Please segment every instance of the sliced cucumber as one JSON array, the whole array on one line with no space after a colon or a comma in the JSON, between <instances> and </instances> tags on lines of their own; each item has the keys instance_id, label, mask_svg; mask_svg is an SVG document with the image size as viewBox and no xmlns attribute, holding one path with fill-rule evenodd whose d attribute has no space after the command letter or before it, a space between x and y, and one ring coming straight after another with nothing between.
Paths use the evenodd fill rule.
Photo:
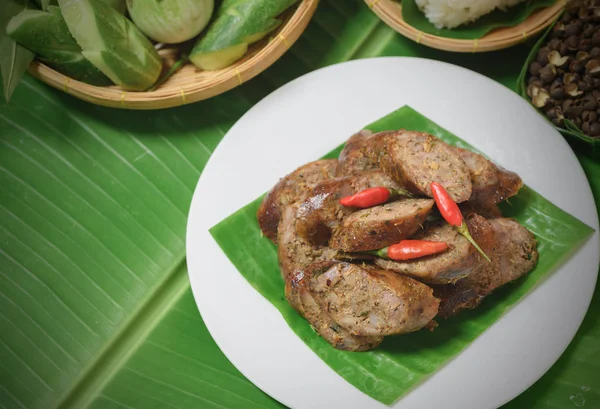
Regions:
<instances>
[{"instance_id":1,"label":"sliced cucumber","mask_svg":"<svg viewBox=\"0 0 600 409\"><path fill-rule=\"evenodd\" d=\"M101 0L111 7L122 14L124 14L126 9L126 0ZM41 9L46 10L47 6L52 5L58 6L58 0L35 0L36 3Z\"/></svg>"},{"instance_id":2,"label":"sliced cucumber","mask_svg":"<svg viewBox=\"0 0 600 409\"><path fill-rule=\"evenodd\" d=\"M101 0L112 8L119 12L119 13L124 14L126 10L126 0Z\"/></svg>"},{"instance_id":3,"label":"sliced cucumber","mask_svg":"<svg viewBox=\"0 0 600 409\"><path fill-rule=\"evenodd\" d=\"M193 54L189 57L194 65L204 70L217 70L228 66L243 57L248 48L248 43L243 43L221 50L204 53L197 53Z\"/></svg>"},{"instance_id":4,"label":"sliced cucumber","mask_svg":"<svg viewBox=\"0 0 600 409\"><path fill-rule=\"evenodd\" d=\"M224 0L217 11L215 19L206 32L196 44L190 55L190 60L201 69L208 70L220 69L228 66L243 57L249 45L263 38L281 24L281 20L276 19L281 13L299 0Z\"/></svg>"},{"instance_id":5,"label":"sliced cucumber","mask_svg":"<svg viewBox=\"0 0 600 409\"><path fill-rule=\"evenodd\" d=\"M159 77L162 67L162 63L158 54L150 42L131 21L108 6L103 2L95 0L59 0L60 8L71 33L83 50L82 54L115 83L126 89L137 91L144 91L153 85Z\"/></svg>"},{"instance_id":6,"label":"sliced cucumber","mask_svg":"<svg viewBox=\"0 0 600 409\"><path fill-rule=\"evenodd\" d=\"M15 41L36 54L38 59L66 76L94 85L105 86L113 82L82 55L81 48L71 35L58 7L54 6L48 6L47 11L35 10L25 10L11 19L6 28L8 35Z\"/></svg>"}]
</instances>

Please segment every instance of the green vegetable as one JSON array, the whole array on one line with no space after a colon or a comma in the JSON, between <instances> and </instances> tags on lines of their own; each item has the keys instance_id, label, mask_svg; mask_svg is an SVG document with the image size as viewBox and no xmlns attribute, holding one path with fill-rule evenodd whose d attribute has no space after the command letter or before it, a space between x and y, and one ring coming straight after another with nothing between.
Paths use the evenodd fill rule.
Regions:
<instances>
[{"instance_id":1,"label":"green vegetable","mask_svg":"<svg viewBox=\"0 0 600 409\"><path fill-rule=\"evenodd\" d=\"M126 0L101 0L105 3L114 9L122 14L124 14L127 8L126 5Z\"/></svg>"},{"instance_id":2,"label":"green vegetable","mask_svg":"<svg viewBox=\"0 0 600 409\"><path fill-rule=\"evenodd\" d=\"M126 5L125 0L100 0L102 1L114 9L118 11L122 14L126 11ZM37 4L42 10L46 10L49 5L58 6L58 0L34 0Z\"/></svg>"},{"instance_id":3,"label":"green vegetable","mask_svg":"<svg viewBox=\"0 0 600 409\"><path fill-rule=\"evenodd\" d=\"M140 30L150 38L159 42L172 44L186 41L198 35L207 25L213 12L214 0L127 0L127 8L133 21Z\"/></svg>"},{"instance_id":4,"label":"green vegetable","mask_svg":"<svg viewBox=\"0 0 600 409\"><path fill-rule=\"evenodd\" d=\"M34 58L34 54L22 46L18 44L6 34L5 28L12 17L25 10L31 7L27 0L0 0L0 72L2 77L3 93L5 99L8 102L27 68Z\"/></svg>"},{"instance_id":5,"label":"green vegetable","mask_svg":"<svg viewBox=\"0 0 600 409\"><path fill-rule=\"evenodd\" d=\"M64 18L71 33L83 50L82 54L86 58L115 83L126 89L137 91L144 91L153 85L160 75L162 66L160 57L150 42L131 21L101 1L93 0L59 0L60 7Z\"/></svg>"},{"instance_id":6,"label":"green vegetable","mask_svg":"<svg viewBox=\"0 0 600 409\"><path fill-rule=\"evenodd\" d=\"M11 19L7 26L7 33L15 41L35 53L39 60L67 76L90 84L102 86L111 84L110 79L103 74L81 54L81 48L71 35L59 9L57 6L48 6L47 11L35 10L26 10Z\"/></svg>"},{"instance_id":7,"label":"green vegetable","mask_svg":"<svg viewBox=\"0 0 600 409\"><path fill-rule=\"evenodd\" d=\"M261 39L280 25L281 21L276 17L299 0L224 0L218 10L216 20L209 26L207 33L197 42L190 55L190 60L198 67L205 70L214 70L226 67L243 57L247 50L249 45Z\"/></svg>"},{"instance_id":8,"label":"green vegetable","mask_svg":"<svg viewBox=\"0 0 600 409\"><path fill-rule=\"evenodd\" d=\"M40 8L43 10L46 10L49 5L52 4L56 5L56 0L35 0L35 2L38 6Z\"/></svg>"},{"instance_id":9,"label":"green vegetable","mask_svg":"<svg viewBox=\"0 0 600 409\"><path fill-rule=\"evenodd\" d=\"M547 278L584 243L594 230L574 217L557 207L530 188L526 187L511 199L512 206L503 206L502 210L505 217L513 217L534 233L538 242L539 260L535 268L513 284L507 284L493 293L475 310L462 312L456 317L438 321L439 325L433 332L426 331L386 338L381 346L375 350L359 353L336 350L313 331L307 321L290 306L284 295L284 283L280 273L276 248L268 239L262 238L256 218L256 212L262 200L258 199L239 210L210 229L211 235L242 276L280 312L292 330L321 359L348 382L372 398L389 405L434 374L468 346L516 304ZM412 109L406 106L365 127L374 132L402 128L430 133L453 145L475 150L462 140ZM337 158L342 146L325 157Z\"/></svg>"}]
</instances>

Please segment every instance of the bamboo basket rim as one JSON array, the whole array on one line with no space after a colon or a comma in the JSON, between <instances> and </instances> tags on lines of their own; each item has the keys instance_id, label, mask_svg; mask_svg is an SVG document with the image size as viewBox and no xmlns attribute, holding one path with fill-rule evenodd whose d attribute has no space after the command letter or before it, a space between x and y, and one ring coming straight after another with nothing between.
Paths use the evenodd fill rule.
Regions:
<instances>
[{"instance_id":1,"label":"bamboo basket rim","mask_svg":"<svg viewBox=\"0 0 600 409\"><path fill-rule=\"evenodd\" d=\"M400 2L393 0L363 0L376 15L389 26L396 31L419 44L446 51L466 53L473 53L494 51L510 47L525 41L532 36L536 35L550 25L565 7L567 0L559 0L551 6L543 8L534 12L523 22L515 26L498 28L493 30L481 38L472 40L447 38L426 33L416 29L405 22L402 16L402 7Z\"/></svg>"},{"instance_id":2,"label":"bamboo basket rim","mask_svg":"<svg viewBox=\"0 0 600 409\"><path fill-rule=\"evenodd\" d=\"M287 18L279 28L264 39L250 46L245 56L230 66L216 71L201 71L189 62L155 90L143 92L126 91L116 85L105 87L96 86L75 80L60 73L35 59L28 68L29 73L41 81L59 90L91 103L108 107L140 110L161 109L184 105L210 98L230 90L253 78L268 68L286 52L298 39L310 21L320 0L301 0L294 8L293 12L287 11Z\"/></svg>"}]
</instances>

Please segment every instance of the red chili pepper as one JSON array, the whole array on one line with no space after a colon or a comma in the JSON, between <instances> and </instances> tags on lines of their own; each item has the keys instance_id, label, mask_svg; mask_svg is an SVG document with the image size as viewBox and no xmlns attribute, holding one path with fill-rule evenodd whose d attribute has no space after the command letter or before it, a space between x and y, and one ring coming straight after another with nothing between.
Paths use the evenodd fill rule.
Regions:
<instances>
[{"instance_id":1,"label":"red chili pepper","mask_svg":"<svg viewBox=\"0 0 600 409\"><path fill-rule=\"evenodd\" d=\"M374 252L378 257L400 261L409 260L436 254L446 251L448 249L448 245L443 242L439 242L419 240L403 240L398 243Z\"/></svg>"},{"instance_id":2,"label":"red chili pepper","mask_svg":"<svg viewBox=\"0 0 600 409\"><path fill-rule=\"evenodd\" d=\"M450 224L457 227L463 223L463 216L458 206L442 185L436 182L431 182L431 189L438 208L443 218Z\"/></svg>"},{"instance_id":3,"label":"red chili pepper","mask_svg":"<svg viewBox=\"0 0 600 409\"><path fill-rule=\"evenodd\" d=\"M442 216L450 225L454 226L458 233L465 237L484 257L489 262L491 262L490 258L488 257L474 240L469 232L468 227L458 206L442 185L436 182L431 182L431 189L438 208Z\"/></svg>"},{"instance_id":4,"label":"red chili pepper","mask_svg":"<svg viewBox=\"0 0 600 409\"><path fill-rule=\"evenodd\" d=\"M361 208L367 208L386 203L391 197L405 196L412 197L412 195L407 191L403 189L390 189L383 187L374 187L372 188L365 189L353 195L342 198L340 202L343 206Z\"/></svg>"},{"instance_id":5,"label":"red chili pepper","mask_svg":"<svg viewBox=\"0 0 600 409\"><path fill-rule=\"evenodd\" d=\"M362 208L368 208L385 203L390 198L391 194L389 189L382 187L375 187L373 188L365 189L353 195L341 199L340 203L344 206Z\"/></svg>"}]
</instances>

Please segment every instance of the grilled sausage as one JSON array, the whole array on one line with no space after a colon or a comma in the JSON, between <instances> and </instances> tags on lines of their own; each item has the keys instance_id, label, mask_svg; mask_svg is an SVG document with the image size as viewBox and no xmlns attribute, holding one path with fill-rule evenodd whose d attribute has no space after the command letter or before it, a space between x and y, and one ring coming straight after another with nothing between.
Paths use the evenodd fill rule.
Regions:
<instances>
[{"instance_id":1,"label":"grilled sausage","mask_svg":"<svg viewBox=\"0 0 600 409\"><path fill-rule=\"evenodd\" d=\"M342 262L333 265L321 274L314 274L309 281L309 289L315 301L341 326L353 334L363 336L382 336L414 332L426 326L437 313L439 302L433 295L433 290L428 286L408 277L401 276L387 271L371 267L363 268L354 264Z\"/></svg>"},{"instance_id":2,"label":"grilled sausage","mask_svg":"<svg viewBox=\"0 0 600 409\"><path fill-rule=\"evenodd\" d=\"M516 195L523 186L523 182L519 175L513 172L509 171L498 165L494 164L492 165L497 169L498 175L499 183L492 197L492 201L495 203L499 203L511 197Z\"/></svg>"},{"instance_id":3,"label":"grilled sausage","mask_svg":"<svg viewBox=\"0 0 600 409\"><path fill-rule=\"evenodd\" d=\"M285 289L286 298L290 303L311 325L324 339L334 347L341 350L354 351L366 351L376 348L383 340L383 336L359 336L353 335L347 330L341 326L322 308L318 304L310 293L308 283L315 273L318 274L335 264L331 262L316 263L304 269L294 271L287 279Z\"/></svg>"},{"instance_id":4,"label":"grilled sausage","mask_svg":"<svg viewBox=\"0 0 600 409\"><path fill-rule=\"evenodd\" d=\"M499 203L504 200L517 194L523 184L521 178L515 173L498 166L481 155L464 149L457 148L457 150L469 169L472 183L472 194L469 201L480 203L484 205L490 205Z\"/></svg>"},{"instance_id":5,"label":"grilled sausage","mask_svg":"<svg viewBox=\"0 0 600 409\"><path fill-rule=\"evenodd\" d=\"M457 150L431 135L419 132L401 130L387 136L385 149L382 153L380 163L381 169L403 185L410 191L432 197L431 182L438 182L446 189L454 201L460 203L468 200L472 193L472 186L470 172Z\"/></svg>"},{"instance_id":6,"label":"grilled sausage","mask_svg":"<svg viewBox=\"0 0 600 409\"><path fill-rule=\"evenodd\" d=\"M537 245L533 234L514 220L506 218L500 218L489 221L494 231L494 243L490 255L492 263L486 263L474 271L467 277L452 285L441 286L436 289L436 293L442 300L439 316L446 317L453 315L466 308L474 308L479 305L483 298L496 289L503 285L519 278L533 269L538 259Z\"/></svg>"},{"instance_id":7,"label":"grilled sausage","mask_svg":"<svg viewBox=\"0 0 600 409\"><path fill-rule=\"evenodd\" d=\"M388 176L377 170L363 172L354 176L338 177L321 182L310 191L304 201L300 204L297 214L297 230L299 235L310 243L318 245L326 245L330 239L332 230L335 230L343 218L356 210L342 206L339 202L341 198L351 195L365 189L380 186L398 190L400 186Z\"/></svg>"},{"instance_id":8,"label":"grilled sausage","mask_svg":"<svg viewBox=\"0 0 600 409\"><path fill-rule=\"evenodd\" d=\"M439 254L406 261L395 261L376 258L375 263L382 268L415 278L426 283L435 284L443 284L452 283L467 276L486 261L476 248L472 245L450 225L443 221L439 221L429 224L425 230L419 232L412 237L416 240L428 240L445 242L450 246L449 250ZM466 221L472 236L485 253L489 255L494 240L494 231L489 221L478 215L471 215Z\"/></svg>"},{"instance_id":9,"label":"grilled sausage","mask_svg":"<svg viewBox=\"0 0 600 409\"><path fill-rule=\"evenodd\" d=\"M331 248L337 249L347 252L355 252L379 249L399 242L410 237L422 227L435 202L430 199L403 199L397 201L374 207L360 210L344 218L340 226L335 230L329 243Z\"/></svg>"},{"instance_id":10,"label":"grilled sausage","mask_svg":"<svg viewBox=\"0 0 600 409\"><path fill-rule=\"evenodd\" d=\"M354 175L365 171L379 168L379 160L380 154L384 146L386 135L393 133L390 131L381 132L373 134L370 130L362 130L349 138L338 158L339 164L337 168L337 176L343 176Z\"/></svg>"},{"instance_id":11,"label":"grilled sausage","mask_svg":"<svg viewBox=\"0 0 600 409\"><path fill-rule=\"evenodd\" d=\"M469 200L469 201L461 203L459 207L464 217L474 214L478 214L483 217L487 219L492 219L499 218L503 217L502 213L500 209L496 204L489 202L485 202L475 201Z\"/></svg>"},{"instance_id":12,"label":"grilled sausage","mask_svg":"<svg viewBox=\"0 0 600 409\"><path fill-rule=\"evenodd\" d=\"M269 192L265 197L258 210L257 215L259 224L264 235L275 242L277 237L277 230L284 207L303 199L308 191L321 181L328 179L334 176L337 165L337 160L332 159L311 162L300 167L280 180Z\"/></svg>"},{"instance_id":13,"label":"grilled sausage","mask_svg":"<svg viewBox=\"0 0 600 409\"><path fill-rule=\"evenodd\" d=\"M324 261L332 259L335 255L336 251L324 246L312 245L298 235L296 226L297 222L296 214L298 205L294 204L286 207L283 212L279 225L277 237L277 247L279 264L281 273L284 279L292 272L297 269L301 269L317 261Z\"/></svg>"}]
</instances>

